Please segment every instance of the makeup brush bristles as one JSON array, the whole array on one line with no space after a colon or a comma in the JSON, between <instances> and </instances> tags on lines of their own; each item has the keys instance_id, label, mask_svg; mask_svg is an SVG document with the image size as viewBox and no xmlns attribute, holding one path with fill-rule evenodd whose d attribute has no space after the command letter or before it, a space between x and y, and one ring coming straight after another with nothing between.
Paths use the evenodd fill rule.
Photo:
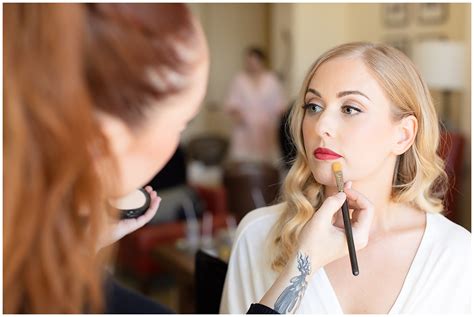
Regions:
<instances>
[{"instance_id":1,"label":"makeup brush bristles","mask_svg":"<svg viewBox=\"0 0 474 317\"><path fill-rule=\"evenodd\" d=\"M342 170L342 165L338 162L336 162L332 164L332 169L334 173L336 180L337 187L339 192L342 192L344 189L344 184Z\"/></svg>"},{"instance_id":2,"label":"makeup brush bristles","mask_svg":"<svg viewBox=\"0 0 474 317\"><path fill-rule=\"evenodd\" d=\"M332 168L334 172L335 173L341 171L342 171L342 167L340 163L338 162L336 162L332 164Z\"/></svg>"}]
</instances>

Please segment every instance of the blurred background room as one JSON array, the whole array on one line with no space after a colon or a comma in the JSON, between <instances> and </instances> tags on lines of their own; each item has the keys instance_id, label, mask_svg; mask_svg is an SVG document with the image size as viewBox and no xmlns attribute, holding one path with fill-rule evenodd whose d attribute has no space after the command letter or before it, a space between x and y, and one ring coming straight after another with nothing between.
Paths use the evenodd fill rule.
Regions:
<instances>
[{"instance_id":1,"label":"blurred background room","mask_svg":"<svg viewBox=\"0 0 474 317\"><path fill-rule=\"evenodd\" d=\"M181 144L170 162L150 183L163 200L156 217L150 224L120 240L114 272L121 281L181 313L218 313L221 292L235 228L248 211L277 201L281 183L291 162L292 147L285 130L287 110L296 96L306 72L314 60L325 51L339 44L355 41L384 42L397 47L414 60L431 90L443 129L440 153L447 161L446 170L450 179L450 188L446 201L446 216L471 231L471 71L471 4L438 3L354 4L220 4L189 4L203 25L210 46L211 64L207 94L199 114L182 135ZM269 106L264 109L269 115L260 115L256 109L251 116L256 127L267 126L267 132L257 131L257 137L252 137L249 131L243 131L239 141L235 133L241 117L237 107L247 107L252 98L262 98ZM233 142L254 142L252 146L262 150L263 154L257 157L231 154ZM257 142L259 138L275 144L274 148L265 149ZM237 87L256 84L254 93ZM238 113L230 111L233 106Z\"/></svg>"}]
</instances>

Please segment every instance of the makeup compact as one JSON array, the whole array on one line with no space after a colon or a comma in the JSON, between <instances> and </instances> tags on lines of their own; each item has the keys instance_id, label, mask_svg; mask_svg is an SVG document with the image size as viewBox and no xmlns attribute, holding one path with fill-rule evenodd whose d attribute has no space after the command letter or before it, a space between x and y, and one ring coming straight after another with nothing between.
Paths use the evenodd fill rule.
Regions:
<instances>
[{"instance_id":1,"label":"makeup compact","mask_svg":"<svg viewBox=\"0 0 474 317\"><path fill-rule=\"evenodd\" d=\"M123 197L116 200L112 203L112 206L120 210L121 214L120 218L122 219L137 218L145 213L149 207L151 202L151 198L149 193L143 188L138 188L140 189L135 190L129 194Z\"/></svg>"}]
</instances>

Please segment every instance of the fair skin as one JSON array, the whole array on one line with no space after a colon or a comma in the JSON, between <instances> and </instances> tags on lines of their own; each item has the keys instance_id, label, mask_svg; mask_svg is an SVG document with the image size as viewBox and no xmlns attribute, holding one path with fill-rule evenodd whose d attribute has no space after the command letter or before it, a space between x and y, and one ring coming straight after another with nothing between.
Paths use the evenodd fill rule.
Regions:
<instances>
[{"instance_id":1,"label":"fair skin","mask_svg":"<svg viewBox=\"0 0 474 317\"><path fill-rule=\"evenodd\" d=\"M110 116L102 120L103 130L109 140L113 154L117 161L119 170L119 176L121 180L120 186L111 193L111 197L120 197L127 194L136 188L145 184L159 171L160 171L171 157L178 146L181 134L191 119L196 115L205 93L208 73L208 58L206 57L199 62L189 80L195 84L191 85L186 89L150 106L150 110L141 127L132 128L118 118Z\"/></svg>"},{"instance_id":2,"label":"fair skin","mask_svg":"<svg viewBox=\"0 0 474 317\"><path fill-rule=\"evenodd\" d=\"M322 263L334 289L342 309L346 313L388 313L399 293L423 235L425 226L425 214L410 206L392 202L390 198L393 173L397 156L408 150L414 141L417 129L417 121L412 115L396 121L391 114L392 105L377 81L360 59L343 57L331 60L323 64L316 72L311 80L305 97L306 111L302 126L304 144L309 165L316 181L324 185L326 198L337 193L334 176L332 175L331 164L336 161L342 163L344 179L352 181L353 187L364 194L373 206L375 212L369 228L368 246L357 253L360 270L360 275L356 277L352 276L348 255L332 261ZM318 147L327 148L343 156L337 159L323 160L314 157L313 152ZM343 228L341 213L335 215L335 226ZM385 287L379 287L382 280ZM358 217L356 210L352 216Z\"/></svg>"}]
</instances>

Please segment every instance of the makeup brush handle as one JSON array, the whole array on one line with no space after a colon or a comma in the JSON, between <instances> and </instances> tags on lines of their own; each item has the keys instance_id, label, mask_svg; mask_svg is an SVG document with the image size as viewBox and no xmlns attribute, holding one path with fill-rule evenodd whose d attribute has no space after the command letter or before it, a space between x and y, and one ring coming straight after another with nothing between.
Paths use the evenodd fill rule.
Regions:
<instances>
[{"instance_id":1,"label":"makeup brush handle","mask_svg":"<svg viewBox=\"0 0 474 317\"><path fill-rule=\"evenodd\" d=\"M353 275L356 276L359 274L359 270L357 260L356 252L354 244L351 224L349 214L349 210L347 200L343 203L342 209L343 219L345 232L348 246L349 254L351 265Z\"/></svg>"}]
</instances>

